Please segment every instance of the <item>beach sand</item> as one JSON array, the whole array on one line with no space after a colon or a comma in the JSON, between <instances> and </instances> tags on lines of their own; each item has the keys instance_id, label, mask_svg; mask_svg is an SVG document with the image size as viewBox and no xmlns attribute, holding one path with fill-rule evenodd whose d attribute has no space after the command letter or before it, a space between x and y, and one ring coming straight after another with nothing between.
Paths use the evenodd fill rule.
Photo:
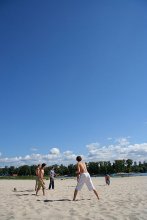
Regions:
<instances>
[{"instance_id":1,"label":"beach sand","mask_svg":"<svg viewBox=\"0 0 147 220\"><path fill-rule=\"evenodd\" d=\"M147 177L139 176L136 177L111 178L111 185L106 187L104 177L98 177L92 178L94 184L100 196L100 200L97 199L93 192L89 192L85 185L82 190L77 196L77 201L72 201L73 195L74 190L76 185L76 179L67 179L63 180L59 179L55 179L55 190L45 190L46 194L44 197L41 190L36 197L34 189L35 185L35 181L31 180L0 180L0 220L10 220L14 219L19 220L79 220L126 220L147 220ZM48 188L49 181L45 179L46 188ZM14 187L18 190L14 191Z\"/></svg>"}]
</instances>

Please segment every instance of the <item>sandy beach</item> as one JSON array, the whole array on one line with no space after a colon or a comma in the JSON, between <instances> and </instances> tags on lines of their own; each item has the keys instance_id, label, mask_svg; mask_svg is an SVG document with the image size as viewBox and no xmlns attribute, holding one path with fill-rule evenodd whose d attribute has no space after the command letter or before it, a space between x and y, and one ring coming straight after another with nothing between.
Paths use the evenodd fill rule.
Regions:
<instances>
[{"instance_id":1,"label":"sandy beach","mask_svg":"<svg viewBox=\"0 0 147 220\"><path fill-rule=\"evenodd\" d=\"M57 220L62 219L79 220L91 220L95 219L100 220L146 220L147 218L147 177L139 176L136 177L111 178L111 182L110 186L106 186L105 183L104 178L100 177L92 178L94 184L100 196L100 200L97 200L93 192L89 192L85 185L82 190L77 197L77 201L72 201L74 189L76 185L76 179L67 179L63 180L59 179L55 179L55 190L47 190L49 181L45 179L46 187L46 195L44 196L42 195L42 191L39 191L39 195L35 197L34 185L35 187L35 181L31 180L0 180L0 220L9 220L14 219L21 220L44 220L53 219ZM14 193L14 186L18 190Z\"/></svg>"}]
</instances>

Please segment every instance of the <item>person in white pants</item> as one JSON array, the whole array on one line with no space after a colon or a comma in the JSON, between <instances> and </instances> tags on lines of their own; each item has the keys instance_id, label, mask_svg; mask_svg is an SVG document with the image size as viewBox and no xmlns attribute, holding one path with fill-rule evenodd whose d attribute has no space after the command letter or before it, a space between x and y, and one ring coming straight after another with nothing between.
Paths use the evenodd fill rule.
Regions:
<instances>
[{"instance_id":1,"label":"person in white pants","mask_svg":"<svg viewBox=\"0 0 147 220\"><path fill-rule=\"evenodd\" d=\"M98 194L92 182L90 175L87 170L86 164L83 161L82 163L82 158L81 156L77 156L77 158L76 159L78 163L77 164L77 172L76 170L77 178L77 185L75 189L74 194L73 201L75 201L78 191L80 191L82 188L84 184L86 184L90 192L91 190L92 192L92 189L95 194L98 200L99 198Z\"/></svg>"}]
</instances>

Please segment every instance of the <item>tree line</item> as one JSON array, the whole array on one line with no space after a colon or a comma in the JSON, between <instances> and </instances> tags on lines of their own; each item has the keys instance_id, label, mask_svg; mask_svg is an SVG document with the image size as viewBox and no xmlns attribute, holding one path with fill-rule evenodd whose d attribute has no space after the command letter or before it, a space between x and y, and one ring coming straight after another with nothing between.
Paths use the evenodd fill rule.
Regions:
<instances>
[{"instance_id":1,"label":"tree line","mask_svg":"<svg viewBox=\"0 0 147 220\"><path fill-rule=\"evenodd\" d=\"M123 172L126 173L135 172L135 173L139 172L143 173L147 172L147 162L139 162L137 165L137 162L133 162L133 160L129 159L125 160L116 160L112 163L109 161L89 162L85 164L87 164L87 168L90 174L93 175L105 175L106 173L110 174ZM15 175L22 176L35 176L35 172L37 165L22 165L24 166L17 167L11 166L9 167L5 166L4 168L0 168L0 176L11 176ZM71 176L75 176L76 169L76 165L72 164L66 166L62 164L60 165L54 164L56 165L48 166L45 169L45 176L48 176L50 171L53 166L58 176L66 176L64 175Z\"/></svg>"}]
</instances>

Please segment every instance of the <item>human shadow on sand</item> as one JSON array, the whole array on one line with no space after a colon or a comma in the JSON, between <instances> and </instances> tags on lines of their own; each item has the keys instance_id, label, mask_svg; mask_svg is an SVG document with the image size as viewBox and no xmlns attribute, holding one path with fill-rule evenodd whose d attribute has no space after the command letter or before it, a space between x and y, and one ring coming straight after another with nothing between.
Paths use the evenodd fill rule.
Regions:
<instances>
[{"instance_id":1,"label":"human shadow on sand","mask_svg":"<svg viewBox=\"0 0 147 220\"><path fill-rule=\"evenodd\" d=\"M15 189L15 190L12 191L14 192L34 192L34 190L19 190Z\"/></svg>"},{"instance_id":2,"label":"human shadow on sand","mask_svg":"<svg viewBox=\"0 0 147 220\"><path fill-rule=\"evenodd\" d=\"M16 194L16 196L26 196L30 194L28 194Z\"/></svg>"},{"instance_id":3,"label":"human shadow on sand","mask_svg":"<svg viewBox=\"0 0 147 220\"><path fill-rule=\"evenodd\" d=\"M53 200L49 199L51 200L45 199L47 200L36 200L38 201L51 202L56 202L63 201L61 202L66 201L74 201L70 199L61 199ZM88 200L92 200L90 199L78 199L76 200L75 201Z\"/></svg>"},{"instance_id":4,"label":"human shadow on sand","mask_svg":"<svg viewBox=\"0 0 147 220\"><path fill-rule=\"evenodd\" d=\"M48 199L44 200L44 202L51 202L64 201L72 201L69 199L63 199L51 200L46 200Z\"/></svg>"}]
</instances>

